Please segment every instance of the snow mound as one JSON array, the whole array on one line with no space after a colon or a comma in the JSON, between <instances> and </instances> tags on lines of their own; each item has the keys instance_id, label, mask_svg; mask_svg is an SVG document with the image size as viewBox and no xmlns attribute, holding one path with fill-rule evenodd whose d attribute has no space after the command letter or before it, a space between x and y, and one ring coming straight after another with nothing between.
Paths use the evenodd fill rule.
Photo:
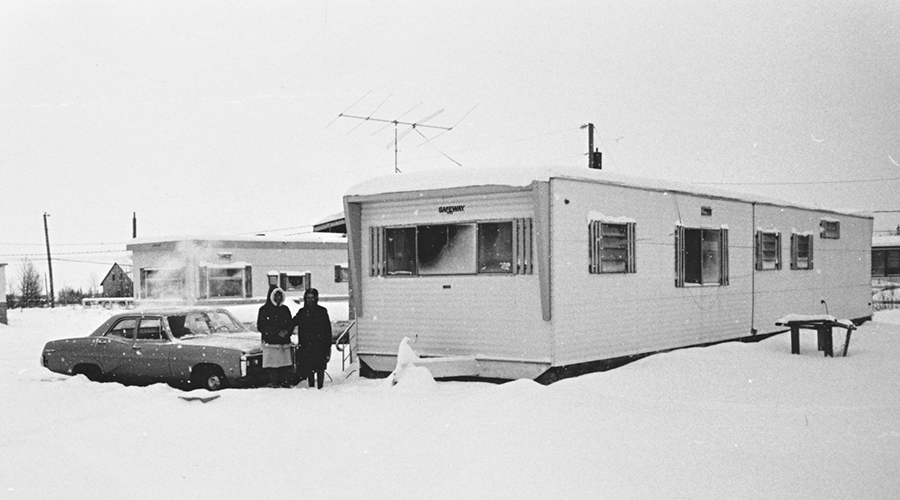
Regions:
<instances>
[{"instance_id":1,"label":"snow mound","mask_svg":"<svg viewBox=\"0 0 900 500\"><path fill-rule=\"evenodd\" d=\"M415 364L421 359L416 352L409 344L409 337L404 337L398 349L397 364L395 369L386 380L387 386L400 386L405 389L414 389L412 390L425 389L435 386L436 382L431 373L427 368Z\"/></svg>"}]
</instances>

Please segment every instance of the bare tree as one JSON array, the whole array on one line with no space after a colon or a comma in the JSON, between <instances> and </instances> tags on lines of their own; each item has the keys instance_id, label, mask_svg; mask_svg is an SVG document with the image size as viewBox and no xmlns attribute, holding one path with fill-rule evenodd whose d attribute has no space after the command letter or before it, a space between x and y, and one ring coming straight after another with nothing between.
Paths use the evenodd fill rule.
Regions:
<instances>
[{"instance_id":1,"label":"bare tree","mask_svg":"<svg viewBox=\"0 0 900 500\"><path fill-rule=\"evenodd\" d=\"M21 300L22 307L33 307L41 305L43 292L42 277L31 261L26 259L22 264L20 271L20 277L19 288Z\"/></svg>"}]
</instances>

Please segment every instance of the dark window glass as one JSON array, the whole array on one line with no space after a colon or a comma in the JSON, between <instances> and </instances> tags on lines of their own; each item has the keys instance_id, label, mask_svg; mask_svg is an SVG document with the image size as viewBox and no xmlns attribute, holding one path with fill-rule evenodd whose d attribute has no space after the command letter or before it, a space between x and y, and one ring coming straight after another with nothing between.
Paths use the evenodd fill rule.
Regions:
<instances>
[{"instance_id":1,"label":"dark window glass","mask_svg":"<svg viewBox=\"0 0 900 500\"><path fill-rule=\"evenodd\" d=\"M411 227L409 228L389 228L385 229L385 245L386 273L389 275L412 275L416 274L416 228Z\"/></svg>"},{"instance_id":2,"label":"dark window glass","mask_svg":"<svg viewBox=\"0 0 900 500\"><path fill-rule=\"evenodd\" d=\"M512 222L500 222L498 223L479 223L478 228L478 271L482 273L511 273L513 260L512 253Z\"/></svg>"},{"instance_id":3,"label":"dark window glass","mask_svg":"<svg viewBox=\"0 0 900 500\"><path fill-rule=\"evenodd\" d=\"M476 267L475 224L453 224L451 225L425 225L417 227L417 267L419 275L475 274Z\"/></svg>"},{"instance_id":4,"label":"dark window glass","mask_svg":"<svg viewBox=\"0 0 900 500\"><path fill-rule=\"evenodd\" d=\"M705 284L716 284L720 282L720 232L716 230L684 228L684 283Z\"/></svg>"},{"instance_id":5,"label":"dark window glass","mask_svg":"<svg viewBox=\"0 0 900 500\"><path fill-rule=\"evenodd\" d=\"M125 318L120 320L108 331L107 336L129 339L133 338L134 331L137 323L137 318Z\"/></svg>"}]
</instances>

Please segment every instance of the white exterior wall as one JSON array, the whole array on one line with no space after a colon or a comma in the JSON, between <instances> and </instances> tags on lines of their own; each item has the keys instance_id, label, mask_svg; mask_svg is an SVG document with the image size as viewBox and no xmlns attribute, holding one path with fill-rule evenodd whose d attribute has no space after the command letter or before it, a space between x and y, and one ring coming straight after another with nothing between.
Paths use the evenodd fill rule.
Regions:
<instances>
[{"instance_id":1,"label":"white exterior wall","mask_svg":"<svg viewBox=\"0 0 900 500\"><path fill-rule=\"evenodd\" d=\"M348 283L334 283L334 265L347 263L346 244L330 243L321 244L303 243L304 247L298 248L300 244L288 242L283 245L256 246L249 242L236 242L234 245L187 240L175 242L162 242L158 248L149 243L132 246L133 272L132 278L135 284L135 297L141 299L140 268L186 268L186 281L184 299L188 301L197 300L199 292L199 268L201 263L220 265L245 261L251 266L252 296L262 298L268 291L267 273L271 270L281 271L310 272L312 287L317 288L321 296L338 296L345 299L348 295ZM226 260L219 257L220 252L231 252L231 257ZM302 296L302 292L287 292L288 296Z\"/></svg>"},{"instance_id":2,"label":"white exterior wall","mask_svg":"<svg viewBox=\"0 0 900 500\"><path fill-rule=\"evenodd\" d=\"M780 231L782 242L782 270L757 271L755 277L756 292L754 326L761 333L778 330L774 322L788 314L825 314L826 310L821 301L826 300L828 313L838 318L855 319L871 316L871 251L872 219L818 211L768 205L757 205L755 230ZM813 270L791 270L791 232L811 233L813 249ZM820 237L820 222L823 218L840 221L840 239L825 239Z\"/></svg>"},{"instance_id":3,"label":"white exterior wall","mask_svg":"<svg viewBox=\"0 0 900 500\"><path fill-rule=\"evenodd\" d=\"M554 178L551 183L552 311L556 339L553 366L562 366L745 336L750 333L752 256L751 207L749 203ZM697 286L675 287L675 250L674 231L679 220L687 227L721 228L724 224L729 230L729 252L730 282L729 286ZM588 219L591 212L611 217L625 217L636 221L636 274L588 274ZM712 207L712 216L701 216L701 206Z\"/></svg>"},{"instance_id":4,"label":"white exterior wall","mask_svg":"<svg viewBox=\"0 0 900 500\"><path fill-rule=\"evenodd\" d=\"M358 344L360 356L377 371L392 371L400 341L408 336L412 347L422 356L474 356L478 358L483 377L508 376L511 370L530 370L535 377L550 365L550 324L542 320L537 257L533 259L535 273L527 275L380 276L371 276L369 263L371 258L370 227L484 221L534 217L532 191L527 191L451 197L425 197L398 201L362 202L360 239L362 257L360 278L362 314L358 316ZM465 210L451 214L439 213L438 206L465 205Z\"/></svg>"}]
</instances>

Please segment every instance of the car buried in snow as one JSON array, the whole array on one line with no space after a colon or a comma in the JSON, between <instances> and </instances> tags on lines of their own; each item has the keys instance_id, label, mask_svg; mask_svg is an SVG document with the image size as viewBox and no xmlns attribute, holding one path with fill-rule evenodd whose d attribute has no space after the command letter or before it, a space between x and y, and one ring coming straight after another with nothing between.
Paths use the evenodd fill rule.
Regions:
<instances>
[{"instance_id":1,"label":"car buried in snow","mask_svg":"<svg viewBox=\"0 0 900 500\"><path fill-rule=\"evenodd\" d=\"M114 381L126 384L142 385L163 382L181 389L199 388L213 391L226 387L239 387L260 385L268 381L268 373L263 369L259 334L250 330L225 309L189 308L167 309L123 312L112 316L86 337L55 340L46 343L41 358L42 365L53 372L71 375L81 374L94 381Z\"/></svg>"}]
</instances>

